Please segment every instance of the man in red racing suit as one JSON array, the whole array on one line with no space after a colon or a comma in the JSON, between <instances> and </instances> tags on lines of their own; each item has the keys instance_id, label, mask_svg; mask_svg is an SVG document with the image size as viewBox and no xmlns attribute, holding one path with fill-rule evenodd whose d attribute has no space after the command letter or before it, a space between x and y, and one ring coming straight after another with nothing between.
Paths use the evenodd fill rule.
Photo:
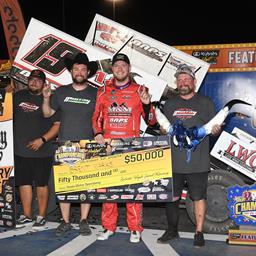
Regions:
<instances>
[{"instance_id":1,"label":"man in red racing suit","mask_svg":"<svg viewBox=\"0 0 256 256\"><path fill-rule=\"evenodd\" d=\"M104 87L99 88L96 103L96 108L92 119L95 139L98 143L104 143L104 139L111 138L123 138L140 137L140 129L141 117L143 117L147 124L154 125L156 122L154 111L150 101L150 96L146 87L135 83L130 80L130 63L129 59L125 54L119 53L114 56L112 62L112 69L114 78L106 83ZM143 232L142 221L142 203L126 203L127 219L128 227L131 232L130 242L136 243L140 241L142 230ZM98 240L106 240L115 232L117 223L118 213L117 203L103 203L102 210L102 224L105 230L98 238Z\"/></svg>"}]
</instances>

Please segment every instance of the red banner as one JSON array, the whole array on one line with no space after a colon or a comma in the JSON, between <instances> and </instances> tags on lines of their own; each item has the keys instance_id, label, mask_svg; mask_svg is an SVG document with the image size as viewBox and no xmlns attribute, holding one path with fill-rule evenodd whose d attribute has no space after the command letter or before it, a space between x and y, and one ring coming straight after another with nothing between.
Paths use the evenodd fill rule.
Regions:
<instances>
[{"instance_id":1,"label":"red banner","mask_svg":"<svg viewBox=\"0 0 256 256\"><path fill-rule=\"evenodd\" d=\"M0 11L2 19L2 22L5 34L6 41L10 60L13 61L15 57L20 45L26 30L24 21L22 13L19 4L17 0L1 0L0 3Z\"/></svg>"}]
</instances>

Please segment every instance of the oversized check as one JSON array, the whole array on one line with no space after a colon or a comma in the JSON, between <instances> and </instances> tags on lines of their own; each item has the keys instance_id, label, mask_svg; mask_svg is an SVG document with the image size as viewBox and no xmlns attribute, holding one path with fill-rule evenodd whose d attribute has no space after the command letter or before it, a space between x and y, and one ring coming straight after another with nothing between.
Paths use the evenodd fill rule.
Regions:
<instances>
[{"instance_id":1,"label":"oversized check","mask_svg":"<svg viewBox=\"0 0 256 256\"><path fill-rule=\"evenodd\" d=\"M121 139L112 139L109 143L111 147L108 155L106 155L108 145L100 146L97 143L90 141L75 143L68 146L61 146L56 152L55 157L59 164L54 166L54 173L55 191L58 201L78 202L85 201L97 202L114 201L122 202L129 201L172 201L172 170L170 140L169 136L156 136L154 137L133 138Z\"/></svg>"},{"instance_id":2,"label":"oversized check","mask_svg":"<svg viewBox=\"0 0 256 256\"><path fill-rule=\"evenodd\" d=\"M163 178L168 178L172 176L171 169L171 153L170 148L156 148L154 149L144 150L131 153L126 153L102 157L98 157L81 161L71 166L67 164L63 165L55 166L54 169L55 193L63 192L73 192L85 190L110 187L140 183L148 182Z\"/></svg>"}]
</instances>

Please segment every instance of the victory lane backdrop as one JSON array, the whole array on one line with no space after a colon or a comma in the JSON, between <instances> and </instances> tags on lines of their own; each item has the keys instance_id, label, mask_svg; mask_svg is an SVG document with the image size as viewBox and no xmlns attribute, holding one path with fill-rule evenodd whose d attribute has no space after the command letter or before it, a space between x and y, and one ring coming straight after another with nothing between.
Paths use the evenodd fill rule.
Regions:
<instances>
[{"instance_id":1,"label":"victory lane backdrop","mask_svg":"<svg viewBox=\"0 0 256 256\"><path fill-rule=\"evenodd\" d=\"M149 202L159 202L172 201L173 194L172 171L170 141L169 136L158 136L152 137L117 139L110 140L104 145L100 145L93 141L87 141L83 140L78 143L70 142L66 142L57 149L55 156L57 163L54 167L54 171L55 193L58 201L73 202L105 202L109 201L122 202L134 201Z\"/></svg>"}]
</instances>

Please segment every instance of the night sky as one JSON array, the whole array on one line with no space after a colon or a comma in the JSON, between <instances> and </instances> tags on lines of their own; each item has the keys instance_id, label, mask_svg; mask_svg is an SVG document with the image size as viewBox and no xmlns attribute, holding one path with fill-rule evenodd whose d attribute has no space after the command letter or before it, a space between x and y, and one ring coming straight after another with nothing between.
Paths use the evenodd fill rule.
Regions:
<instances>
[{"instance_id":1,"label":"night sky","mask_svg":"<svg viewBox=\"0 0 256 256\"><path fill-rule=\"evenodd\" d=\"M256 35L255 22L256 14L253 5L253 1L241 3L237 6L224 7L217 1L205 1L206 5L200 5L197 1L181 0L176 1L164 0L153 1L145 0L120 0L116 2L115 15L115 20L119 23L171 46L180 45L239 43L256 42ZM107 0L45 0L41 1L29 0L19 0L23 15L27 26L32 17L82 40L84 40L95 15L97 13L108 18L113 19L113 13L112 2ZM0 59L8 58L4 37L2 25L0 31L1 40L0 47Z\"/></svg>"}]
</instances>

